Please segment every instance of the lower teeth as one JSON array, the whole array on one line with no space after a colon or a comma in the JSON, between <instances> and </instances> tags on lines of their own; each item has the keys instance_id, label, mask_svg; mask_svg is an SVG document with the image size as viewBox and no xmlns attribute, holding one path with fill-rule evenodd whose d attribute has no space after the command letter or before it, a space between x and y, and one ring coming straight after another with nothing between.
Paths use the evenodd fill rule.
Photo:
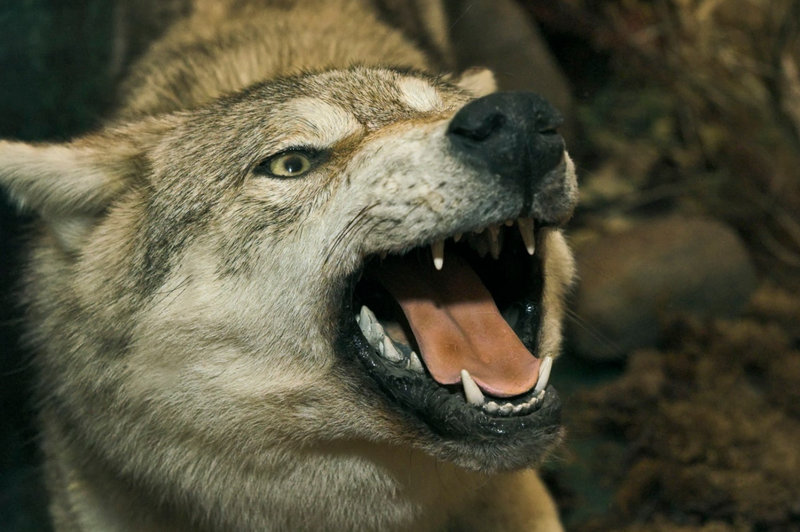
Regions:
<instances>
[{"instance_id":1,"label":"lower teeth","mask_svg":"<svg viewBox=\"0 0 800 532\"><path fill-rule=\"evenodd\" d=\"M372 311L367 306L362 306L360 313L356 316L356 320L363 334L371 346L379 356L395 363L404 363L404 367L409 370L418 373L424 373L422 362L416 353L406 346L395 342L387 333Z\"/></svg>"},{"instance_id":2,"label":"lower teeth","mask_svg":"<svg viewBox=\"0 0 800 532\"><path fill-rule=\"evenodd\" d=\"M423 365L418 355L405 345L395 343L386 332L373 313L364 305L360 313L356 316L356 320L362 332L376 353L383 358L396 363L401 363L405 369L418 373L424 373ZM505 416L526 414L532 411L543 402L545 392L543 388L526 401L515 405L507 402L485 401L480 405L472 405L487 413L495 415Z\"/></svg>"},{"instance_id":3,"label":"lower teeth","mask_svg":"<svg viewBox=\"0 0 800 532\"><path fill-rule=\"evenodd\" d=\"M490 414L500 415L523 414L529 413L542 403L544 396L544 391L541 391L526 401L526 402L515 405L508 403L499 404L494 401L490 401L482 405L482 409L486 412Z\"/></svg>"}]
</instances>

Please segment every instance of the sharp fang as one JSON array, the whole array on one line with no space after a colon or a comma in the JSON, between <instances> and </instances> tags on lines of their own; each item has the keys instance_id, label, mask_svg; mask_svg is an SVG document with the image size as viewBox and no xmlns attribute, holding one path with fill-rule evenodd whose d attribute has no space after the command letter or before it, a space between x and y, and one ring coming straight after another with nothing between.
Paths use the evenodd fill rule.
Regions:
<instances>
[{"instance_id":1,"label":"sharp fang","mask_svg":"<svg viewBox=\"0 0 800 532\"><path fill-rule=\"evenodd\" d=\"M535 250L534 221L529 218L519 218L517 221L520 232L526 248L530 256L535 254Z\"/></svg>"},{"instance_id":2,"label":"sharp fang","mask_svg":"<svg viewBox=\"0 0 800 532\"><path fill-rule=\"evenodd\" d=\"M458 233L453 236L454 243L455 241L456 243L460 241L463 235L463 233Z\"/></svg>"},{"instance_id":3,"label":"sharp fang","mask_svg":"<svg viewBox=\"0 0 800 532\"><path fill-rule=\"evenodd\" d=\"M424 373L424 370L421 361L416 353L413 350L410 355L409 360L406 367L410 370L419 373Z\"/></svg>"},{"instance_id":4,"label":"sharp fang","mask_svg":"<svg viewBox=\"0 0 800 532\"><path fill-rule=\"evenodd\" d=\"M444 256L444 241L438 241L431 244L431 247L434 265L437 270L441 270L443 266Z\"/></svg>"},{"instance_id":5,"label":"sharp fang","mask_svg":"<svg viewBox=\"0 0 800 532\"><path fill-rule=\"evenodd\" d=\"M389 338L388 336L384 336L379 350L384 357L394 362L398 362L402 361L404 357L402 355L397 349Z\"/></svg>"},{"instance_id":6,"label":"sharp fang","mask_svg":"<svg viewBox=\"0 0 800 532\"><path fill-rule=\"evenodd\" d=\"M471 404L479 406L484 403L484 397L478 386L471 377L467 370L463 369L461 371L461 379L467 401Z\"/></svg>"},{"instance_id":7,"label":"sharp fang","mask_svg":"<svg viewBox=\"0 0 800 532\"><path fill-rule=\"evenodd\" d=\"M496 260L499 258L501 248L499 240L500 227L496 226L488 226L488 238L491 256Z\"/></svg>"},{"instance_id":8,"label":"sharp fang","mask_svg":"<svg viewBox=\"0 0 800 532\"><path fill-rule=\"evenodd\" d=\"M548 356L543 359L540 365L539 370L539 374L537 383L534 389L534 393L538 393L544 390L548 383L552 367L553 358Z\"/></svg>"}]
</instances>

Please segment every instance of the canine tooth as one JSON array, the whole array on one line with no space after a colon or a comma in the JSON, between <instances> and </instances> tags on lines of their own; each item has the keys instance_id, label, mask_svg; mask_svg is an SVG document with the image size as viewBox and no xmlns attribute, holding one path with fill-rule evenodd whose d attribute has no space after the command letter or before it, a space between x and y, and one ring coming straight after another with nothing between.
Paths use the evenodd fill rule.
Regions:
<instances>
[{"instance_id":1,"label":"canine tooth","mask_svg":"<svg viewBox=\"0 0 800 532\"><path fill-rule=\"evenodd\" d=\"M437 241L430 245L431 247L434 265L437 270L441 270L443 266L444 256L444 241Z\"/></svg>"},{"instance_id":2,"label":"canine tooth","mask_svg":"<svg viewBox=\"0 0 800 532\"><path fill-rule=\"evenodd\" d=\"M492 413L497 411L499 409L499 405L495 402L491 401L486 404L485 403L484 409L488 412Z\"/></svg>"},{"instance_id":3,"label":"canine tooth","mask_svg":"<svg viewBox=\"0 0 800 532\"><path fill-rule=\"evenodd\" d=\"M379 350L384 357L394 362L401 362L404 358L394 345L388 336L384 336L379 348Z\"/></svg>"},{"instance_id":4,"label":"canine tooth","mask_svg":"<svg viewBox=\"0 0 800 532\"><path fill-rule=\"evenodd\" d=\"M421 361L416 353L412 351L406 366L410 370L419 373L423 373L424 371Z\"/></svg>"},{"instance_id":5,"label":"canine tooth","mask_svg":"<svg viewBox=\"0 0 800 532\"><path fill-rule=\"evenodd\" d=\"M534 393L538 394L540 392L544 390L548 383L552 367L553 359L548 356L543 359L540 365L539 370L539 374L537 383L534 389Z\"/></svg>"},{"instance_id":6,"label":"canine tooth","mask_svg":"<svg viewBox=\"0 0 800 532\"><path fill-rule=\"evenodd\" d=\"M463 369L461 371L461 379L467 401L471 404L481 406L484 402L484 397L478 386L471 377L467 370Z\"/></svg>"},{"instance_id":7,"label":"canine tooth","mask_svg":"<svg viewBox=\"0 0 800 532\"><path fill-rule=\"evenodd\" d=\"M489 246L492 257L496 260L499 258L501 247L499 240L500 227L496 226L488 226L488 238Z\"/></svg>"},{"instance_id":8,"label":"canine tooth","mask_svg":"<svg viewBox=\"0 0 800 532\"><path fill-rule=\"evenodd\" d=\"M517 221L522 238L529 255L534 255L535 251L534 220L527 218L519 218Z\"/></svg>"},{"instance_id":9,"label":"canine tooth","mask_svg":"<svg viewBox=\"0 0 800 532\"><path fill-rule=\"evenodd\" d=\"M481 258L485 257L489 250L487 239L481 235L476 235L471 241L471 245Z\"/></svg>"},{"instance_id":10,"label":"canine tooth","mask_svg":"<svg viewBox=\"0 0 800 532\"><path fill-rule=\"evenodd\" d=\"M456 233L453 237L454 242L456 242L456 243L460 241L463 235L463 233Z\"/></svg>"},{"instance_id":11,"label":"canine tooth","mask_svg":"<svg viewBox=\"0 0 800 532\"><path fill-rule=\"evenodd\" d=\"M513 220L506 220L504 223L505 226L509 227L513 226L514 222Z\"/></svg>"}]
</instances>

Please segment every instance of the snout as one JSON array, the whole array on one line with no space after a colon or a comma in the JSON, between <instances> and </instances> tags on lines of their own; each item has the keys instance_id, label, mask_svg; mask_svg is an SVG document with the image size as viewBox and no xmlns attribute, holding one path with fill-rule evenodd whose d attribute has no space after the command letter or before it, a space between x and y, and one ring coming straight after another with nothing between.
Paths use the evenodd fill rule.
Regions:
<instances>
[{"instance_id":1,"label":"snout","mask_svg":"<svg viewBox=\"0 0 800 532\"><path fill-rule=\"evenodd\" d=\"M563 139L556 129L564 122L558 111L546 100L537 94L528 92L499 92L474 100L458 111L449 124L447 135L456 155L474 165L484 167L504 185L518 189L525 199L526 205L531 205L540 191L553 189L552 180L566 177L553 176L554 171L565 162L565 147Z\"/></svg>"}]
</instances>

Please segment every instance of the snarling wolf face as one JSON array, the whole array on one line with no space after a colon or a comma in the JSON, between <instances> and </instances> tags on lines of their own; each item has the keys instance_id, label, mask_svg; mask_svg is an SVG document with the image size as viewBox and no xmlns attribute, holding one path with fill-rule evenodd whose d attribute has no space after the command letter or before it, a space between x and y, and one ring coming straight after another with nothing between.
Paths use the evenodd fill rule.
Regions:
<instances>
[{"instance_id":1,"label":"snarling wolf face","mask_svg":"<svg viewBox=\"0 0 800 532\"><path fill-rule=\"evenodd\" d=\"M563 294L573 275L571 258L558 227L569 218L576 200L575 170L556 131L560 117L541 97L525 93L496 93L478 98L470 91L480 73L449 81L412 72L358 67L270 81L198 109L116 126L66 145L0 144L1 177L16 199L39 212L46 223L32 256L28 295L32 340L39 350L44 408L64 433L126 476L158 479L173 488L201 485L206 475L290 482L292 473L281 456L338 441L366 441L412 447L472 469L494 471L533 465L558 437L559 398L546 380L559 349Z\"/></svg>"}]
</instances>

